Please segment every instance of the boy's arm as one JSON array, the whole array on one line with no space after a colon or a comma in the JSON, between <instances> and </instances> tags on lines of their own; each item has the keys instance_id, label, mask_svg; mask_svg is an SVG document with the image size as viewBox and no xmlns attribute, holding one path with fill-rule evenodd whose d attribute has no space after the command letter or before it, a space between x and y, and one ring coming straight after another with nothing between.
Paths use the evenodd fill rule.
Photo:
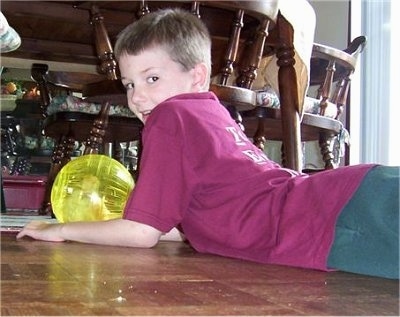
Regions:
<instances>
[{"instance_id":1,"label":"boy's arm","mask_svg":"<svg viewBox=\"0 0 400 317\"><path fill-rule=\"evenodd\" d=\"M120 246L150 248L157 244L162 234L159 230L147 225L133 221L122 219L96 222L74 222L59 224L50 224L38 221L34 221L26 225L17 236L18 239L25 236L29 236L35 239L47 241L64 241L68 240L86 243Z\"/></svg>"}]
</instances>

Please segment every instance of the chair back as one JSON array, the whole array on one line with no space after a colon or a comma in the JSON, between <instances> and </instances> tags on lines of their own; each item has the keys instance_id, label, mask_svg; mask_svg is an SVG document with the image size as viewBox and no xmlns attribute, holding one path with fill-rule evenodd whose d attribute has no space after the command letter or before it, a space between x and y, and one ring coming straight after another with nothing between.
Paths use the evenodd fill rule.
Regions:
<instances>
[{"instance_id":1,"label":"chair back","mask_svg":"<svg viewBox=\"0 0 400 317\"><path fill-rule=\"evenodd\" d=\"M318 88L314 100L311 99L313 110L308 109L309 112L317 112L319 115L331 117L335 119L339 119L347 102L347 98L350 85L351 77L356 68L359 55L363 50L366 44L366 38L362 35L353 40L347 48L343 50L338 49L324 45L314 43L312 53L310 75L310 86L317 86Z\"/></svg>"}]
</instances>

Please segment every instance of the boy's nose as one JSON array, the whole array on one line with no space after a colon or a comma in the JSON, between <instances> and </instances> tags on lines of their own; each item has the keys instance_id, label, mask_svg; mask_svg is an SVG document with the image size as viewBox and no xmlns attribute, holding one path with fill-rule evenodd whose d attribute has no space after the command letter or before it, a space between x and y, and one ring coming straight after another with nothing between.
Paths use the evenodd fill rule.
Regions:
<instances>
[{"instance_id":1,"label":"boy's nose","mask_svg":"<svg viewBox=\"0 0 400 317\"><path fill-rule=\"evenodd\" d=\"M128 97L131 101L131 102L135 104L139 104L145 100L145 93L144 95L143 90L137 89L135 87L135 90L131 92L131 94L128 93Z\"/></svg>"}]
</instances>

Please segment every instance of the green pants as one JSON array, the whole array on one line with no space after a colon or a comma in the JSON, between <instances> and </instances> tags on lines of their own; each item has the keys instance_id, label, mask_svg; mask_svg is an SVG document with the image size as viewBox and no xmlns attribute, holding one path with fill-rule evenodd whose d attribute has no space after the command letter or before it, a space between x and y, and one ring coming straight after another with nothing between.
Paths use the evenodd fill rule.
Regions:
<instances>
[{"instance_id":1,"label":"green pants","mask_svg":"<svg viewBox=\"0 0 400 317\"><path fill-rule=\"evenodd\" d=\"M351 199L339 215L336 227L334 242L328 257L328 267L344 271L395 279L399 279L399 167L376 166L368 173Z\"/></svg>"}]
</instances>

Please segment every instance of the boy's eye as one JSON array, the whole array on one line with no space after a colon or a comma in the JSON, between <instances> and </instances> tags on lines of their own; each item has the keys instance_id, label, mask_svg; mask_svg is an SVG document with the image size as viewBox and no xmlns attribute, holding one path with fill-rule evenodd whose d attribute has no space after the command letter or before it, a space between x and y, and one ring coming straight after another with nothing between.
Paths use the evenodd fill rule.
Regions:
<instances>
[{"instance_id":1,"label":"boy's eye","mask_svg":"<svg viewBox=\"0 0 400 317\"><path fill-rule=\"evenodd\" d=\"M134 88L134 84L132 83L128 83L124 85L124 86L126 90L133 89Z\"/></svg>"},{"instance_id":2,"label":"boy's eye","mask_svg":"<svg viewBox=\"0 0 400 317\"><path fill-rule=\"evenodd\" d=\"M157 81L157 80L160 78L156 76L152 76L150 77L146 80L150 83L153 83Z\"/></svg>"}]
</instances>

